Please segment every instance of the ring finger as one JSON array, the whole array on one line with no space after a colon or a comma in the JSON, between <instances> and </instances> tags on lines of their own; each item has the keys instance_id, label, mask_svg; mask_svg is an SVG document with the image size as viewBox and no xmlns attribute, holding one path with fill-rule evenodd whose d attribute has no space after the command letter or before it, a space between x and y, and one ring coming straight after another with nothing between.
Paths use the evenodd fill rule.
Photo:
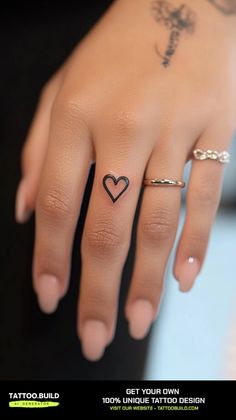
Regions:
<instances>
[{"instance_id":1,"label":"ring finger","mask_svg":"<svg viewBox=\"0 0 236 420\"><path fill-rule=\"evenodd\" d=\"M136 257L133 277L126 307L126 313L129 323L130 334L133 338L142 339L146 334L152 322L155 318L159 304L162 292L165 269L168 257L174 242L178 222L181 194L181 188L178 186L146 186L144 192L143 201L139 221ZM146 178L166 178L174 180L182 180L183 169L186 158L186 153L180 148L169 147L167 141L161 151L159 146L152 156L146 171Z\"/></svg>"}]
</instances>

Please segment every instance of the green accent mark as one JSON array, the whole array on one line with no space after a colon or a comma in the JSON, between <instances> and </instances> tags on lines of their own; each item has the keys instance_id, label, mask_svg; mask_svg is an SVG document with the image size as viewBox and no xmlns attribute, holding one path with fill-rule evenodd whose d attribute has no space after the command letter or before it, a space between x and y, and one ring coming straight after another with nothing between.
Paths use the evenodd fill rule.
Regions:
<instances>
[{"instance_id":1,"label":"green accent mark","mask_svg":"<svg viewBox=\"0 0 236 420\"><path fill-rule=\"evenodd\" d=\"M54 407L59 406L60 402L48 401L29 400L19 400L17 401L10 401L9 403L9 407L14 408L43 408Z\"/></svg>"}]
</instances>

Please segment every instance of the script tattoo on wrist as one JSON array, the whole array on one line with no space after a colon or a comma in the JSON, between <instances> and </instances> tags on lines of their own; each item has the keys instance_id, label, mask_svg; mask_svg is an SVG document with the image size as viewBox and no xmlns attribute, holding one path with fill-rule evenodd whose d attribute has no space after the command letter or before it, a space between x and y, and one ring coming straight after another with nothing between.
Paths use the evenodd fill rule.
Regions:
<instances>
[{"instance_id":1,"label":"script tattoo on wrist","mask_svg":"<svg viewBox=\"0 0 236 420\"><path fill-rule=\"evenodd\" d=\"M196 15L189 7L184 4L182 4L178 7L165 0L153 0L151 6L152 14L156 22L166 27L169 32L168 45L163 53L160 52L156 43L155 48L157 55L162 59L162 64L166 69L170 64L179 44L182 34L186 33L190 34L194 32L195 27Z\"/></svg>"},{"instance_id":2,"label":"script tattoo on wrist","mask_svg":"<svg viewBox=\"0 0 236 420\"><path fill-rule=\"evenodd\" d=\"M236 0L208 0L209 4L210 3L218 9L219 11L225 15L231 15L236 14Z\"/></svg>"}]
</instances>

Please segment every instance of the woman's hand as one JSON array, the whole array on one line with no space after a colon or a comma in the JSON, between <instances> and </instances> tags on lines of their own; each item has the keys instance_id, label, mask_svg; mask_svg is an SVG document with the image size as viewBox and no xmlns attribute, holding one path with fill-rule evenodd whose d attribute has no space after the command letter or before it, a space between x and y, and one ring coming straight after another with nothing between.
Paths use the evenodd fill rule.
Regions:
<instances>
[{"instance_id":1,"label":"woman's hand","mask_svg":"<svg viewBox=\"0 0 236 420\"><path fill-rule=\"evenodd\" d=\"M118 0L71 55L65 64L44 88L34 120L23 151L23 176L17 195L16 217L19 222L25 221L32 210L36 209L36 237L33 269L34 285L42 310L48 313L53 312L68 289L72 243L91 162L96 161L96 173L82 240L82 274L79 303L78 331L85 356L91 360L98 360L114 336L120 278L129 247L134 214L144 178L165 178L181 180L185 163L191 157L193 148L224 150L228 148L236 122L236 42L235 15L227 15L213 7L213 1L173 0L164 1L134 0ZM145 336L158 311L167 261L175 238L180 208L181 189L170 187L145 187L138 227L135 265L126 307L126 312L131 335L139 340ZM210 231L219 201L223 168L219 162L194 160L188 188L186 220L178 247L174 270L182 291L190 290L203 263ZM115 185L116 177L126 177ZM110 176L103 182L105 174L115 176L113 181Z\"/></svg>"}]
</instances>

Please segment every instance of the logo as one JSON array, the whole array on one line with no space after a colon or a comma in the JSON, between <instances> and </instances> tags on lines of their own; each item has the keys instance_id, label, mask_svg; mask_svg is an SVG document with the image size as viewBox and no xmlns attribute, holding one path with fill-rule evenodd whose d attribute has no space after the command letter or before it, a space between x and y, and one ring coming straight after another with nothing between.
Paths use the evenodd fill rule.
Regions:
<instances>
[{"instance_id":1,"label":"logo","mask_svg":"<svg viewBox=\"0 0 236 420\"><path fill-rule=\"evenodd\" d=\"M45 408L58 407L60 404L59 400L58 402L59 397L59 393L9 393L9 399L10 397L9 406L11 408Z\"/></svg>"}]
</instances>

